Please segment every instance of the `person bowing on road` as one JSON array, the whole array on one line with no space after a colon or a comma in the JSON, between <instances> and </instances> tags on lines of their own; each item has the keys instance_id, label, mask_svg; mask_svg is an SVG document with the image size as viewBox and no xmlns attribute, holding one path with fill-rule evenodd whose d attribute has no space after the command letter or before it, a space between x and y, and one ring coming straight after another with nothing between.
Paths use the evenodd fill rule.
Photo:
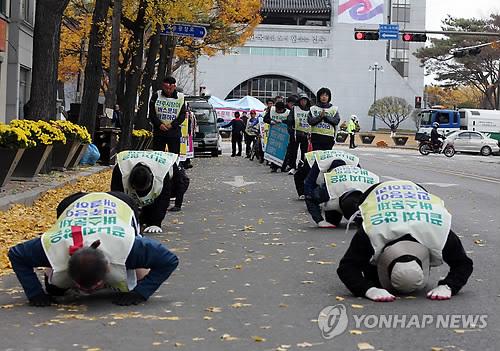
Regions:
<instances>
[{"instance_id":1,"label":"person bowing on road","mask_svg":"<svg viewBox=\"0 0 500 351\"><path fill-rule=\"evenodd\" d=\"M189 180L183 171L176 164L178 156L172 153L157 151L122 151L117 156L117 164L113 170L111 185L111 190L124 192L133 198L140 210L140 222L145 228L143 233L158 233L162 231L161 224L170 205L170 199L172 195L176 198L175 206L169 211L179 211L182 205L183 197L189 185Z\"/></svg>"},{"instance_id":2,"label":"person bowing on road","mask_svg":"<svg viewBox=\"0 0 500 351\"><path fill-rule=\"evenodd\" d=\"M449 265L450 269L446 277L438 282L437 286L427 292L427 298L434 300L445 300L458 293L466 283L473 270L473 262L467 255L458 236L451 229L451 215L440 198L428 192L422 187L410 181L398 181L381 182L368 189L363 195L360 206L362 225L354 235L347 251L341 260L337 271L339 278L354 295L381 302L394 301L398 293L407 294L425 288L428 283L430 268L440 266L444 261Z\"/></svg>"},{"instance_id":3,"label":"person bowing on road","mask_svg":"<svg viewBox=\"0 0 500 351\"><path fill-rule=\"evenodd\" d=\"M9 249L8 255L14 271L24 290L31 305L41 307L50 305L59 296L88 295L98 290L109 288L119 293L113 299L114 304L123 305L139 304L147 300L173 272L178 265L178 258L158 241L140 236L136 208L133 200L121 191L108 193L79 193L71 195L61 201L57 208L57 219L54 225L40 237L19 244ZM46 267L45 278L45 292L34 270L37 267Z\"/></svg>"}]
</instances>

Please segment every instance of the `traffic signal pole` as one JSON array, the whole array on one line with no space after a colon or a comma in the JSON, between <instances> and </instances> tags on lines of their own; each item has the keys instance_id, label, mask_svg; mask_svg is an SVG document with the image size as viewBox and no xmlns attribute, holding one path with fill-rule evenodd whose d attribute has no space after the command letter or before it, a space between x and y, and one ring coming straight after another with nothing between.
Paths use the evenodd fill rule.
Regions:
<instances>
[{"instance_id":1,"label":"traffic signal pole","mask_svg":"<svg viewBox=\"0 0 500 351\"><path fill-rule=\"evenodd\" d=\"M450 31L437 31L417 30L413 30L406 29L398 31L402 34L408 33L409 34L434 34L451 35L474 36L485 36L500 37L500 33L492 32L472 32ZM379 29L354 28L354 32L368 32L372 33L379 32Z\"/></svg>"}]
</instances>

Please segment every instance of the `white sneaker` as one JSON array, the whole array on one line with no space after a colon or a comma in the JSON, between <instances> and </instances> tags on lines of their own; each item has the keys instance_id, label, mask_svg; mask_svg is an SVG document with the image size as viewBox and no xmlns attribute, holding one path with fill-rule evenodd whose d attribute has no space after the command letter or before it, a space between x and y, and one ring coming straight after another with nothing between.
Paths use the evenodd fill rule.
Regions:
<instances>
[{"instance_id":1,"label":"white sneaker","mask_svg":"<svg viewBox=\"0 0 500 351\"><path fill-rule=\"evenodd\" d=\"M295 168L292 168L288 173L289 175L293 175L297 172Z\"/></svg>"},{"instance_id":2,"label":"white sneaker","mask_svg":"<svg viewBox=\"0 0 500 351\"><path fill-rule=\"evenodd\" d=\"M297 198L300 200L305 200L305 195L301 195Z\"/></svg>"},{"instance_id":3,"label":"white sneaker","mask_svg":"<svg viewBox=\"0 0 500 351\"><path fill-rule=\"evenodd\" d=\"M320 228L336 228L336 226L335 225L328 222L324 220L317 223L317 226Z\"/></svg>"}]
</instances>

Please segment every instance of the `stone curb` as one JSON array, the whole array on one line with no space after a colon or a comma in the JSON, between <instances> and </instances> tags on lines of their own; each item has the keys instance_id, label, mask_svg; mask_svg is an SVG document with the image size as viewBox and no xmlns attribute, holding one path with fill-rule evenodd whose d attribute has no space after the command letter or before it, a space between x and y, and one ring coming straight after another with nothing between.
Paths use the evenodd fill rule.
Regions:
<instances>
[{"instance_id":1,"label":"stone curb","mask_svg":"<svg viewBox=\"0 0 500 351\"><path fill-rule=\"evenodd\" d=\"M107 166L93 166L89 169L85 169L78 173L73 175L66 179L59 181L53 181L49 183L35 188L27 191L5 196L0 198L0 211L7 211L11 206L15 204L19 204L27 206L30 206L46 192L49 190L59 188L71 183L75 183L80 177L92 175L103 171L110 168Z\"/></svg>"}]
</instances>

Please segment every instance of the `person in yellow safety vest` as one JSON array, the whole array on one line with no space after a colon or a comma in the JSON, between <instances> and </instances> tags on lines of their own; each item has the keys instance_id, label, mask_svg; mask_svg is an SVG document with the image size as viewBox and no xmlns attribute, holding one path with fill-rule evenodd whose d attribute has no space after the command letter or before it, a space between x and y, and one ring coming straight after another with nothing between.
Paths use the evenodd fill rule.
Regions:
<instances>
[{"instance_id":1,"label":"person in yellow safety vest","mask_svg":"<svg viewBox=\"0 0 500 351\"><path fill-rule=\"evenodd\" d=\"M351 115L351 119L350 119L347 127L347 131L349 134L350 140L350 144L349 148L352 149L356 148L355 141L355 135L357 128L357 123L356 125L357 120L357 116L355 115Z\"/></svg>"},{"instance_id":2,"label":"person in yellow safety vest","mask_svg":"<svg viewBox=\"0 0 500 351\"><path fill-rule=\"evenodd\" d=\"M361 198L359 207L362 219L362 225L353 236L349 247L340 262L337 272L340 279L355 296L363 297L380 302L394 302L396 293L409 294L425 288L428 284L430 268L440 266L444 262L448 264L450 269L446 277L438 281L437 286L427 292L427 298L434 300L446 300L457 294L466 283L473 270L473 262L467 255L458 236L451 229L451 215L440 198L428 192L422 187L410 181L397 180L375 184L366 191Z\"/></svg>"},{"instance_id":3,"label":"person in yellow safety vest","mask_svg":"<svg viewBox=\"0 0 500 351\"><path fill-rule=\"evenodd\" d=\"M153 126L153 150L158 151L165 151L167 145L169 152L179 155L180 151L181 125L184 121L186 117L186 105L184 101L184 95L176 90L176 80L172 77L166 77L163 81L161 90L153 94L150 100L149 111L149 118Z\"/></svg>"},{"instance_id":4,"label":"person in yellow safety vest","mask_svg":"<svg viewBox=\"0 0 500 351\"><path fill-rule=\"evenodd\" d=\"M327 150L332 149L335 143L336 132L337 126L341 120L338 112L338 108L330 103L332 98L330 89L326 88L320 88L317 93L317 103L310 108L310 112L308 118L308 122L311 127L311 142L314 151L319 150Z\"/></svg>"}]
</instances>

